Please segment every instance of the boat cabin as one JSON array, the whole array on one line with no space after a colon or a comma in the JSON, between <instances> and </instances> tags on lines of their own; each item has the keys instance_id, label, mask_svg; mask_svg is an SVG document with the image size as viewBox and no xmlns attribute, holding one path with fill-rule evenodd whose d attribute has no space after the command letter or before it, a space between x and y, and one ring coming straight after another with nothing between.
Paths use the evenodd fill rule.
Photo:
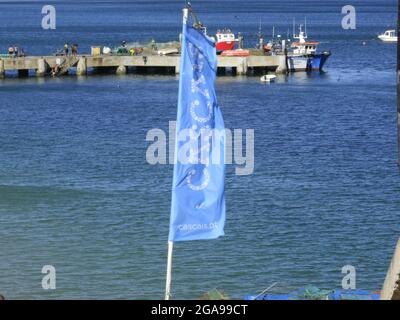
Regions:
<instances>
[{"instance_id":1,"label":"boat cabin","mask_svg":"<svg viewBox=\"0 0 400 320\"><path fill-rule=\"evenodd\" d=\"M222 30L218 30L216 34L217 42L228 42L235 41L235 35L229 29L226 29Z\"/></svg>"},{"instance_id":2,"label":"boat cabin","mask_svg":"<svg viewBox=\"0 0 400 320\"><path fill-rule=\"evenodd\" d=\"M384 36L390 38L394 38L396 35L395 30L387 30L384 34Z\"/></svg>"},{"instance_id":3,"label":"boat cabin","mask_svg":"<svg viewBox=\"0 0 400 320\"><path fill-rule=\"evenodd\" d=\"M319 42L295 42L291 44L294 49L293 52L295 54L312 54L316 53Z\"/></svg>"},{"instance_id":4,"label":"boat cabin","mask_svg":"<svg viewBox=\"0 0 400 320\"><path fill-rule=\"evenodd\" d=\"M307 35L303 30L302 32L302 27L300 24L300 31L298 35L294 35L293 37L294 39L298 39L298 42L296 42L292 43L293 53L297 55L301 55L314 54L316 53L319 42L310 42L305 40L309 37Z\"/></svg>"}]
</instances>

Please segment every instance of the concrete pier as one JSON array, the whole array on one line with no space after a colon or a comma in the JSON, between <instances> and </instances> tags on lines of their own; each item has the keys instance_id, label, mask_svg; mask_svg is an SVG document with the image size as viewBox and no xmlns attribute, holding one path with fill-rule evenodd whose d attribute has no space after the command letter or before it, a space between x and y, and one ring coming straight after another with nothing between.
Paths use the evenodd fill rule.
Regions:
<instances>
[{"instance_id":1,"label":"concrete pier","mask_svg":"<svg viewBox=\"0 0 400 320\"><path fill-rule=\"evenodd\" d=\"M86 75L89 69L94 69L101 73L102 69L107 70L113 70L118 74L126 74L128 71L135 70L143 72L145 70L149 73L156 73L161 71L179 74L180 59L180 55L169 55L165 56L155 55L122 56L112 55L83 55L75 57L68 57L68 63L66 68L76 69L76 75ZM282 73L286 72L286 56L282 55L271 56L257 55L252 55L247 57L236 57L218 56L218 68L222 70L223 68L234 70L236 75L248 75L255 71L259 70L263 72L268 71ZM8 57L0 59L0 77L5 75L5 71L16 71L21 75L26 75L27 71L34 70L38 76L43 77L49 69L56 67L57 62L64 61L66 57L58 56L33 57Z\"/></svg>"}]
</instances>

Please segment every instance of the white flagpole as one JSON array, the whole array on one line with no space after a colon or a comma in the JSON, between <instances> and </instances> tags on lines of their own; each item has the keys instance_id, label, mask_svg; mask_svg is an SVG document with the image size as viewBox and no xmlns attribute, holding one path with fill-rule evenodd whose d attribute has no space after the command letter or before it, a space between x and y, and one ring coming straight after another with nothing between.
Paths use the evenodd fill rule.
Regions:
<instances>
[{"instance_id":1,"label":"white flagpole","mask_svg":"<svg viewBox=\"0 0 400 320\"><path fill-rule=\"evenodd\" d=\"M173 241L168 241L168 252L167 267L166 286L165 296L165 300L170 300L171 296L171 292L172 272L172 263L173 245Z\"/></svg>"},{"instance_id":2,"label":"white flagpole","mask_svg":"<svg viewBox=\"0 0 400 320\"><path fill-rule=\"evenodd\" d=\"M186 25L187 23L187 22L189 15L189 8L187 5L183 10L183 24Z\"/></svg>"},{"instance_id":3,"label":"white flagpole","mask_svg":"<svg viewBox=\"0 0 400 320\"><path fill-rule=\"evenodd\" d=\"M166 285L165 296L165 300L170 300L171 296L171 292L172 274L172 265L173 245L173 241L168 241L168 251L167 266ZM183 10L183 25L186 25L189 15L189 8L187 5ZM183 43L182 41L182 45L184 45Z\"/></svg>"}]
</instances>

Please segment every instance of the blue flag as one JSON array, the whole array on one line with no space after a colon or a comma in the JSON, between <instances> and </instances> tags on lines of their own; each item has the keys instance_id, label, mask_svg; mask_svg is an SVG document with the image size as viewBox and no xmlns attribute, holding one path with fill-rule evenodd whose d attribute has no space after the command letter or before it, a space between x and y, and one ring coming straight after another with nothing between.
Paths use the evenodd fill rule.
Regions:
<instances>
[{"instance_id":1,"label":"blue flag","mask_svg":"<svg viewBox=\"0 0 400 320\"><path fill-rule=\"evenodd\" d=\"M217 68L217 59L214 41L199 30L183 24L181 59L178 109L176 130L175 162L173 180L169 241L181 241L207 239L214 239L224 234L225 212L224 177L225 173L225 130L222 115L217 103L216 95L214 86Z\"/></svg>"}]
</instances>

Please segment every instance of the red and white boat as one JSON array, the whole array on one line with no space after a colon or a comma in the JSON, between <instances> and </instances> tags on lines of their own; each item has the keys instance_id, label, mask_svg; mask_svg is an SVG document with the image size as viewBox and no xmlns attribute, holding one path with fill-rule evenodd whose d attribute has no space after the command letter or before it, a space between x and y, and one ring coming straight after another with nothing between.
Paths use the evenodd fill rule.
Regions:
<instances>
[{"instance_id":1,"label":"red and white boat","mask_svg":"<svg viewBox=\"0 0 400 320\"><path fill-rule=\"evenodd\" d=\"M218 30L216 34L216 50L219 51L233 50L237 41L237 39L235 39L235 37L234 33L232 33L230 29L225 29L223 30Z\"/></svg>"}]
</instances>

